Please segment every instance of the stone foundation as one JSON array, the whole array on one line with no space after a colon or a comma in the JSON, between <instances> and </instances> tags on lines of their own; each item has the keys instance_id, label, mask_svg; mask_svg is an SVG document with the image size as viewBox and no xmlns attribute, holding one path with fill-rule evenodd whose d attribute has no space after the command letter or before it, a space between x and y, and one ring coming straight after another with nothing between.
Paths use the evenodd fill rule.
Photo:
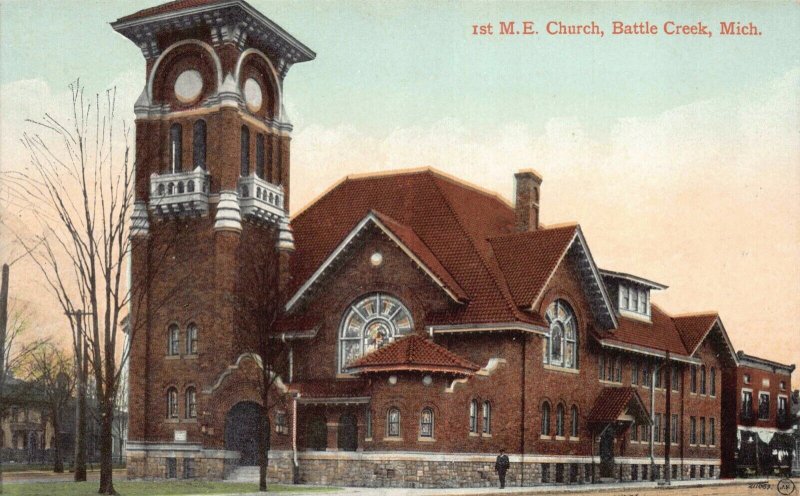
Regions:
<instances>
[{"instance_id":1,"label":"stone foundation","mask_svg":"<svg viewBox=\"0 0 800 496\"><path fill-rule=\"evenodd\" d=\"M269 458L268 478L271 483L350 486L359 487L457 488L478 487L497 487L499 483L492 455L454 455L407 453L343 452L301 452L297 454L298 468L295 472L291 451L271 451ZM127 467L129 479L191 478L205 480L218 480L227 478L238 466L238 453L220 450L186 449L166 449L129 450ZM511 465L506 476L506 484L511 487L530 486L545 484L591 484L593 469L599 479L599 464L593 465L589 457L532 457L523 461L517 456L511 456ZM655 469L644 459L629 459L630 463L618 463L614 471L615 479L623 481L651 480L654 472L661 480L666 475L663 464L656 464ZM677 471L677 479L718 479L720 473L719 466L704 460L693 460L699 463L673 464Z\"/></svg>"}]
</instances>

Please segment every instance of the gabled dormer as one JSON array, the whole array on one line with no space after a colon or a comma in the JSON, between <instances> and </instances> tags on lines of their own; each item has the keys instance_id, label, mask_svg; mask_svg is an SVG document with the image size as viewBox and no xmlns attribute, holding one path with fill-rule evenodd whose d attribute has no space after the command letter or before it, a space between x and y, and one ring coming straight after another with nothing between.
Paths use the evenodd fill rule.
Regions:
<instances>
[{"instance_id":1,"label":"gabled dormer","mask_svg":"<svg viewBox=\"0 0 800 496\"><path fill-rule=\"evenodd\" d=\"M615 304L615 309L618 315L651 322L651 290L665 290L668 286L630 274L601 269L600 271L607 289L610 298Z\"/></svg>"}]
</instances>

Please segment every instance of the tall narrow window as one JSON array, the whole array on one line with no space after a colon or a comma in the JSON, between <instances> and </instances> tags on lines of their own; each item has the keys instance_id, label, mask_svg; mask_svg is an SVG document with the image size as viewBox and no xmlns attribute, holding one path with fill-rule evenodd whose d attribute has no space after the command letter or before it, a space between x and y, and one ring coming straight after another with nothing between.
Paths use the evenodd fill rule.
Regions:
<instances>
[{"instance_id":1,"label":"tall narrow window","mask_svg":"<svg viewBox=\"0 0 800 496\"><path fill-rule=\"evenodd\" d=\"M650 376L649 365L647 364L643 364L642 367L642 380L641 385L647 387L651 386L650 385Z\"/></svg>"},{"instance_id":2,"label":"tall narrow window","mask_svg":"<svg viewBox=\"0 0 800 496\"><path fill-rule=\"evenodd\" d=\"M482 418L483 422L483 434L491 434L491 416L492 418L491 403L488 401L484 401L483 404Z\"/></svg>"},{"instance_id":3,"label":"tall narrow window","mask_svg":"<svg viewBox=\"0 0 800 496\"><path fill-rule=\"evenodd\" d=\"M249 172L249 163L250 159L249 155L250 151L250 136L249 129L245 126L241 126L241 148L240 152L241 158L240 171L240 175L244 177L248 176Z\"/></svg>"},{"instance_id":4,"label":"tall narrow window","mask_svg":"<svg viewBox=\"0 0 800 496\"><path fill-rule=\"evenodd\" d=\"M658 443L662 441L662 414L655 414L654 429L654 442Z\"/></svg>"},{"instance_id":5,"label":"tall narrow window","mask_svg":"<svg viewBox=\"0 0 800 496\"><path fill-rule=\"evenodd\" d=\"M635 422L631 425L630 436L631 441L638 442L639 438L639 427Z\"/></svg>"},{"instance_id":6,"label":"tall narrow window","mask_svg":"<svg viewBox=\"0 0 800 496\"><path fill-rule=\"evenodd\" d=\"M186 389L185 408L185 414L187 419L192 419L197 417L196 404L196 390L193 386Z\"/></svg>"},{"instance_id":7,"label":"tall narrow window","mask_svg":"<svg viewBox=\"0 0 800 496\"><path fill-rule=\"evenodd\" d=\"M265 152L264 141L264 135L259 133L256 137L256 175L260 178L264 179Z\"/></svg>"},{"instance_id":8,"label":"tall narrow window","mask_svg":"<svg viewBox=\"0 0 800 496\"><path fill-rule=\"evenodd\" d=\"M196 168L206 169L206 122L200 118L194 123L193 130L193 167Z\"/></svg>"},{"instance_id":9,"label":"tall narrow window","mask_svg":"<svg viewBox=\"0 0 800 496\"><path fill-rule=\"evenodd\" d=\"M167 349L168 355L175 356L179 355L179 328L175 323L168 328L168 338Z\"/></svg>"},{"instance_id":10,"label":"tall narrow window","mask_svg":"<svg viewBox=\"0 0 800 496\"><path fill-rule=\"evenodd\" d=\"M706 383L706 369L704 365L701 365L700 370L700 394L706 394L707 390Z\"/></svg>"},{"instance_id":11,"label":"tall narrow window","mask_svg":"<svg viewBox=\"0 0 800 496\"><path fill-rule=\"evenodd\" d=\"M690 444L697 444L696 420L696 419L693 415L690 418Z\"/></svg>"},{"instance_id":12,"label":"tall narrow window","mask_svg":"<svg viewBox=\"0 0 800 496\"><path fill-rule=\"evenodd\" d=\"M711 367L710 372L709 382L710 390L710 395L712 396L716 396L716 369L713 367Z\"/></svg>"},{"instance_id":13,"label":"tall narrow window","mask_svg":"<svg viewBox=\"0 0 800 496\"><path fill-rule=\"evenodd\" d=\"M615 376L614 378L615 382L620 383L622 382L622 370L621 357L617 356L614 363L615 363Z\"/></svg>"},{"instance_id":14,"label":"tall narrow window","mask_svg":"<svg viewBox=\"0 0 800 496\"><path fill-rule=\"evenodd\" d=\"M709 420L709 424L710 446L715 446L716 444L716 431L715 418L710 418Z\"/></svg>"},{"instance_id":15,"label":"tall narrow window","mask_svg":"<svg viewBox=\"0 0 800 496\"><path fill-rule=\"evenodd\" d=\"M197 354L197 336L198 332L196 324L190 324L187 329L186 354L193 355Z\"/></svg>"},{"instance_id":16,"label":"tall narrow window","mask_svg":"<svg viewBox=\"0 0 800 496\"><path fill-rule=\"evenodd\" d=\"M598 375L600 380L604 380L605 378L605 357L603 353L598 354Z\"/></svg>"},{"instance_id":17,"label":"tall narrow window","mask_svg":"<svg viewBox=\"0 0 800 496\"><path fill-rule=\"evenodd\" d=\"M769 400L770 398L769 393L759 392L758 418L762 420L769 419Z\"/></svg>"},{"instance_id":18,"label":"tall narrow window","mask_svg":"<svg viewBox=\"0 0 800 496\"><path fill-rule=\"evenodd\" d=\"M434 411L430 408L426 408L421 411L420 426L420 437L429 438L433 438L434 420Z\"/></svg>"},{"instance_id":19,"label":"tall narrow window","mask_svg":"<svg viewBox=\"0 0 800 496\"><path fill-rule=\"evenodd\" d=\"M544 363L560 367L578 369L578 328L575 315L570 306L564 300L556 300L548 306L545 316L549 326L549 335L545 340Z\"/></svg>"},{"instance_id":20,"label":"tall narrow window","mask_svg":"<svg viewBox=\"0 0 800 496\"><path fill-rule=\"evenodd\" d=\"M671 374L672 374L671 382L672 390L676 392L680 391L680 378L679 369L673 365Z\"/></svg>"},{"instance_id":21,"label":"tall narrow window","mask_svg":"<svg viewBox=\"0 0 800 496\"><path fill-rule=\"evenodd\" d=\"M170 128L170 172L174 173L182 171L182 125L175 123Z\"/></svg>"},{"instance_id":22,"label":"tall narrow window","mask_svg":"<svg viewBox=\"0 0 800 496\"><path fill-rule=\"evenodd\" d=\"M628 289L625 285L620 285L620 308L625 310L628 309Z\"/></svg>"},{"instance_id":23,"label":"tall narrow window","mask_svg":"<svg viewBox=\"0 0 800 496\"><path fill-rule=\"evenodd\" d=\"M634 361L631 365L631 384L633 385L637 385L639 380L639 367L638 363Z\"/></svg>"},{"instance_id":24,"label":"tall narrow window","mask_svg":"<svg viewBox=\"0 0 800 496\"><path fill-rule=\"evenodd\" d=\"M565 413L563 404L557 405L556 426L556 436L564 437L564 419Z\"/></svg>"},{"instance_id":25,"label":"tall narrow window","mask_svg":"<svg viewBox=\"0 0 800 496\"><path fill-rule=\"evenodd\" d=\"M693 394L697 392L697 369L696 365L691 365L690 372L690 390Z\"/></svg>"},{"instance_id":26,"label":"tall narrow window","mask_svg":"<svg viewBox=\"0 0 800 496\"><path fill-rule=\"evenodd\" d=\"M706 432L705 417L700 417L700 442L701 446L706 444Z\"/></svg>"},{"instance_id":27,"label":"tall narrow window","mask_svg":"<svg viewBox=\"0 0 800 496\"><path fill-rule=\"evenodd\" d=\"M470 432L477 433L477 423L478 405L478 401L473 399L470 403L469 414L469 426Z\"/></svg>"},{"instance_id":28,"label":"tall narrow window","mask_svg":"<svg viewBox=\"0 0 800 496\"><path fill-rule=\"evenodd\" d=\"M549 402L545 402L542 406L541 427L541 434L545 436L550 436L550 406Z\"/></svg>"},{"instance_id":29,"label":"tall narrow window","mask_svg":"<svg viewBox=\"0 0 800 496\"><path fill-rule=\"evenodd\" d=\"M570 433L571 437L576 438L578 437L579 428L579 424L578 409L574 404L571 408L570 418L571 416L571 426Z\"/></svg>"},{"instance_id":30,"label":"tall narrow window","mask_svg":"<svg viewBox=\"0 0 800 496\"><path fill-rule=\"evenodd\" d=\"M678 414L671 414L671 423L670 427L671 433L671 443L678 443Z\"/></svg>"},{"instance_id":31,"label":"tall narrow window","mask_svg":"<svg viewBox=\"0 0 800 496\"><path fill-rule=\"evenodd\" d=\"M178 419L178 394L177 389L173 387L168 389L167 394L167 419Z\"/></svg>"},{"instance_id":32,"label":"tall narrow window","mask_svg":"<svg viewBox=\"0 0 800 496\"><path fill-rule=\"evenodd\" d=\"M399 409L395 408L391 408L388 412L387 417L387 426L386 433L388 437L400 437L400 413Z\"/></svg>"},{"instance_id":33,"label":"tall narrow window","mask_svg":"<svg viewBox=\"0 0 800 496\"><path fill-rule=\"evenodd\" d=\"M365 436L367 439L371 439L373 434L373 427L372 410L368 407L365 413L366 421L366 425L365 429L366 431Z\"/></svg>"}]
</instances>

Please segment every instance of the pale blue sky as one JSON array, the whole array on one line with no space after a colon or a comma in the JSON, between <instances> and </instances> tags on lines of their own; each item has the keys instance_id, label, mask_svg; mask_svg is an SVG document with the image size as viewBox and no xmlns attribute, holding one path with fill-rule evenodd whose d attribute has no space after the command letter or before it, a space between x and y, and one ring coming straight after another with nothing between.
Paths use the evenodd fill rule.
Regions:
<instances>
[{"instance_id":1,"label":"pale blue sky","mask_svg":"<svg viewBox=\"0 0 800 496\"><path fill-rule=\"evenodd\" d=\"M476 128L511 121L525 122L537 130L552 116L579 116L589 128L600 132L619 117L651 115L687 103L753 88L786 73L797 62L800 43L800 17L797 3L619 3L433 2L411 1L395 2L299 2L252 0L253 5L319 53L316 61L293 67L286 84L288 102L302 125L310 120L321 125L347 124L381 133L392 129L452 117ZM40 79L58 89L79 75L91 86L104 86L126 70L143 74L143 58L135 46L112 30L107 22L161 1L71 1L5 0L0 1L0 84L23 79ZM765 34L759 37L609 37L611 20L633 21L648 20L660 25L669 19L686 23L705 21L716 33L720 20L754 21ZM475 37L470 34L472 24L500 20L534 20L542 32L546 21L582 22L597 21L607 32L605 37Z\"/></svg>"}]
</instances>

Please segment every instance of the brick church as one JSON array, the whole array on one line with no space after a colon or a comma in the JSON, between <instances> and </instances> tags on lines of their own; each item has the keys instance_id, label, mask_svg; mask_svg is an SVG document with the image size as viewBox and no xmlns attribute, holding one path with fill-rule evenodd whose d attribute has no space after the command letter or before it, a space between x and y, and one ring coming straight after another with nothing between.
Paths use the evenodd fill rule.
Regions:
<instances>
[{"instance_id":1,"label":"brick church","mask_svg":"<svg viewBox=\"0 0 800 496\"><path fill-rule=\"evenodd\" d=\"M313 60L315 53L243 0L179 0L124 16L111 25L140 48L146 60L146 85L136 104L136 205L132 220L134 285L146 288L145 302L133 314L128 472L130 478L224 478L259 459L254 420L261 412L257 377L265 363L252 347L267 332L271 348L286 359L274 367L269 414L270 478L275 481L346 485L430 487L495 485L493 462L500 448L511 456L510 485L720 477L723 368L736 366L737 358L720 317L714 313L673 316L651 303L651 293L667 286L640 276L600 268L579 225L546 226L539 223L541 176L530 170L515 174L515 203L432 169L345 178L290 220L291 127L283 107L284 79L292 65ZM266 264L276 276L260 284L246 281ZM258 307L278 308L268 326L259 320Z\"/></svg>"}]
</instances>

